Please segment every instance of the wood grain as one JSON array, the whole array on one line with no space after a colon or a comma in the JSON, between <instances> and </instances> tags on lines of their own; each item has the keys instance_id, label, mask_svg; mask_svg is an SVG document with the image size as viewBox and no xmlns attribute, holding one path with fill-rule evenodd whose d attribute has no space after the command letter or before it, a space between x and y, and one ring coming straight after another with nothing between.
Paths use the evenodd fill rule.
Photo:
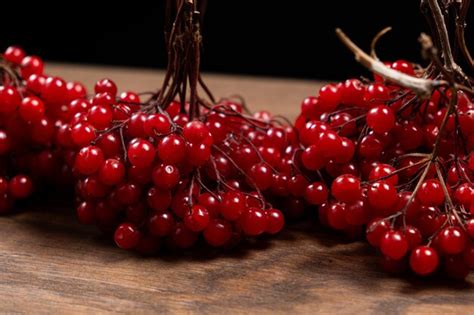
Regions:
<instances>
[{"instance_id":1,"label":"wood grain","mask_svg":"<svg viewBox=\"0 0 474 315\"><path fill-rule=\"evenodd\" d=\"M365 243L346 243L336 235L321 230L310 224L293 226L276 238L243 244L234 252L221 252L201 248L182 254L168 254L152 258L143 258L117 248L93 229L76 224L71 205L43 201L32 204L17 215L0 218L0 313L136 313L140 314L163 313L219 313L229 312L237 314L255 313L390 314L474 314L473 275L464 283L447 282L434 279L423 281L410 277L401 278L388 276L378 268L376 254ZM317 93L318 82L261 78L218 76L210 75L207 80L217 95L229 95L237 91L245 96L249 104L294 116L298 112L300 100L307 95ZM153 89L159 84L162 73L142 70L54 65L47 68L51 72L84 81L90 88L95 80L104 77L113 77L121 87L139 90Z\"/></svg>"}]
</instances>

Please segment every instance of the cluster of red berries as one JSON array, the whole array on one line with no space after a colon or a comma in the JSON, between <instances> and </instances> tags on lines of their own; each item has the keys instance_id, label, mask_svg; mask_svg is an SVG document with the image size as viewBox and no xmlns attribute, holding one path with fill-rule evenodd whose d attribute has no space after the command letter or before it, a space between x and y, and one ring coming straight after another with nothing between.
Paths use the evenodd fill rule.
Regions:
<instances>
[{"instance_id":1,"label":"cluster of red berries","mask_svg":"<svg viewBox=\"0 0 474 315\"><path fill-rule=\"evenodd\" d=\"M5 213L11 210L15 200L27 198L33 191L33 183L40 181L48 181L61 182L70 177L70 169L63 168L63 154L55 143L57 126L68 119L68 105L72 99L85 97L86 93L84 86L76 82L66 82L60 78L44 74L44 63L38 56L26 56L25 52L19 47L11 46L0 56L0 184L0 213Z\"/></svg>"},{"instance_id":2,"label":"cluster of red berries","mask_svg":"<svg viewBox=\"0 0 474 315\"><path fill-rule=\"evenodd\" d=\"M310 177L319 178L317 191L313 184L306 187L306 198L319 206L319 217L322 224L354 236L365 234L369 243L380 250L383 255L383 266L390 271L402 271L408 264L417 275L430 275L442 266L448 276L464 279L474 267L474 152L474 100L460 90L454 96L449 89L437 89L428 100L422 99L409 90L385 81L376 75L374 82L365 82L355 79L322 87L317 97L310 96L303 101L300 115L296 121L295 126L300 135L304 150L299 156L299 161ZM413 66L404 60L385 65L411 76L417 75ZM456 102L452 111L448 110L452 101Z\"/></svg>"},{"instance_id":3,"label":"cluster of red berries","mask_svg":"<svg viewBox=\"0 0 474 315\"><path fill-rule=\"evenodd\" d=\"M284 218L281 211L272 207L268 200L275 196L286 194L286 174L292 172L290 161L298 147L296 134L292 127L283 126L272 119L269 113L261 112L254 115L246 114L241 104L228 100L212 105L200 107L196 118L190 120L190 105L172 101L166 106L159 106L154 97L142 103L137 93L129 92L117 96L117 86L112 80L104 79L95 84L95 95L89 99L77 99L72 101L69 107L73 115L69 123L62 125L59 134L62 147L77 152L72 166L78 180L76 189L78 198L77 214L79 221L85 224L97 224L102 230L113 232L116 244L123 249L134 249L143 253L154 253L163 243L175 248L187 248L193 245L201 235L208 244L218 247L235 245L241 238L277 233L283 228Z\"/></svg>"}]
</instances>

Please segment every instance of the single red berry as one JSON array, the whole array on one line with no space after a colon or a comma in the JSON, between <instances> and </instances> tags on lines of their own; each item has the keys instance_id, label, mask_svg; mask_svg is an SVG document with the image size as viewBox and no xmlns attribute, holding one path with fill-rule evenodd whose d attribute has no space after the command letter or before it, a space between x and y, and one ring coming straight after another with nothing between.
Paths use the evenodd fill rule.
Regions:
<instances>
[{"instance_id":1,"label":"single red berry","mask_svg":"<svg viewBox=\"0 0 474 315\"><path fill-rule=\"evenodd\" d=\"M74 166L78 172L84 175L89 175L94 173L99 170L102 165L104 161L104 157L101 149L95 146L88 146L80 150L76 157Z\"/></svg>"},{"instance_id":2,"label":"single red berry","mask_svg":"<svg viewBox=\"0 0 474 315\"><path fill-rule=\"evenodd\" d=\"M45 86L44 86L42 95L41 96L45 101L46 103L55 105L56 106L61 106L67 103L67 96L68 92L67 91L66 82L62 78L56 77L48 77L45 82Z\"/></svg>"},{"instance_id":3,"label":"single red berry","mask_svg":"<svg viewBox=\"0 0 474 315\"><path fill-rule=\"evenodd\" d=\"M9 86L0 86L0 113L5 114L9 114L13 112L20 106L21 102L22 102L21 97L17 89L13 87Z\"/></svg>"},{"instance_id":4,"label":"single red berry","mask_svg":"<svg viewBox=\"0 0 474 315\"><path fill-rule=\"evenodd\" d=\"M76 213L78 220L81 224L87 224L85 225L93 224L95 220L96 217L95 212L95 205L91 202L87 201L83 201L76 209Z\"/></svg>"},{"instance_id":5,"label":"single red berry","mask_svg":"<svg viewBox=\"0 0 474 315\"><path fill-rule=\"evenodd\" d=\"M185 224L181 222L180 222L176 224L174 229L171 234L171 238L172 244L179 248L183 249L188 248L194 245L196 242L198 238L198 233L192 231L188 228L187 228Z\"/></svg>"},{"instance_id":6,"label":"single red berry","mask_svg":"<svg viewBox=\"0 0 474 315\"><path fill-rule=\"evenodd\" d=\"M172 196L170 191L169 190L165 190L159 189L155 187L153 187L148 190L147 195L147 202L150 208L156 211L161 212L162 212L168 209L172 202Z\"/></svg>"},{"instance_id":7,"label":"single red berry","mask_svg":"<svg viewBox=\"0 0 474 315\"><path fill-rule=\"evenodd\" d=\"M171 129L171 123L168 117L163 114L152 114L147 116L145 121L144 124L144 130L146 134L146 135L151 136L161 135L169 133Z\"/></svg>"},{"instance_id":8,"label":"single red berry","mask_svg":"<svg viewBox=\"0 0 474 315\"><path fill-rule=\"evenodd\" d=\"M398 183L398 176L397 174L391 175L396 169L392 166L388 164L378 163L377 164L371 171L369 175L369 180L371 181L383 179L384 180L389 184L396 186Z\"/></svg>"},{"instance_id":9,"label":"single red berry","mask_svg":"<svg viewBox=\"0 0 474 315\"><path fill-rule=\"evenodd\" d=\"M94 105L89 109L88 116L88 122L96 128L96 129L101 130L108 128L111 124L113 119L113 112L109 105Z\"/></svg>"},{"instance_id":10,"label":"single red berry","mask_svg":"<svg viewBox=\"0 0 474 315\"><path fill-rule=\"evenodd\" d=\"M162 163L154 168L152 174L152 178L155 185L156 186L162 189L170 189L177 185L180 179L180 174L179 170L176 166L172 165L164 164Z\"/></svg>"},{"instance_id":11,"label":"single red berry","mask_svg":"<svg viewBox=\"0 0 474 315\"><path fill-rule=\"evenodd\" d=\"M398 60L394 62L393 62L391 66L392 69L399 71L408 75L414 76L415 74L415 72L412 64L404 60Z\"/></svg>"},{"instance_id":12,"label":"single red berry","mask_svg":"<svg viewBox=\"0 0 474 315\"><path fill-rule=\"evenodd\" d=\"M115 159L107 159L100 168L98 176L99 180L103 183L107 185L117 185L123 181L125 176L125 168L124 164L120 161Z\"/></svg>"},{"instance_id":13,"label":"single red berry","mask_svg":"<svg viewBox=\"0 0 474 315\"><path fill-rule=\"evenodd\" d=\"M369 85L368 85L366 90L365 91L364 98L365 106L368 108L372 108L381 105L385 105L385 102L389 100L390 98L390 92L388 88L382 84L378 83L374 83Z\"/></svg>"},{"instance_id":14,"label":"single red berry","mask_svg":"<svg viewBox=\"0 0 474 315\"><path fill-rule=\"evenodd\" d=\"M337 107L341 101L342 94L340 89L338 85L329 84L322 87L319 92L318 101L318 106L321 112L333 112Z\"/></svg>"},{"instance_id":15,"label":"single red berry","mask_svg":"<svg viewBox=\"0 0 474 315\"><path fill-rule=\"evenodd\" d=\"M394 186L385 181L379 181L372 184L369 188L367 192L368 201L371 207L384 213L389 212L394 208L398 201L399 197L397 191Z\"/></svg>"},{"instance_id":16,"label":"single red berry","mask_svg":"<svg viewBox=\"0 0 474 315\"><path fill-rule=\"evenodd\" d=\"M354 202L360 198L362 192L360 184L360 179L352 175L348 174L344 174L336 178L333 182L331 188L331 192L334 197L341 202L350 203Z\"/></svg>"},{"instance_id":17,"label":"single red berry","mask_svg":"<svg viewBox=\"0 0 474 315\"><path fill-rule=\"evenodd\" d=\"M222 201L220 210L221 214L226 220L233 221L237 220L241 215L244 211L246 206L245 196L241 193L236 191L227 191L222 197Z\"/></svg>"},{"instance_id":18,"label":"single red berry","mask_svg":"<svg viewBox=\"0 0 474 315\"><path fill-rule=\"evenodd\" d=\"M374 107L370 109L366 116L367 121L367 125L375 132L381 134L388 132L395 126L395 115L390 107L383 105L379 105L381 106Z\"/></svg>"},{"instance_id":19,"label":"single red berry","mask_svg":"<svg viewBox=\"0 0 474 315\"><path fill-rule=\"evenodd\" d=\"M465 232L460 227L456 226L445 227L437 236L439 246L443 253L450 255L455 255L459 254L464 251L467 245L467 238Z\"/></svg>"},{"instance_id":20,"label":"single red berry","mask_svg":"<svg viewBox=\"0 0 474 315\"><path fill-rule=\"evenodd\" d=\"M186 152L186 145L184 140L180 137L173 134L163 137L158 144L157 148L157 152L159 157L164 163L171 164L177 164L183 160L185 156Z\"/></svg>"},{"instance_id":21,"label":"single red berry","mask_svg":"<svg viewBox=\"0 0 474 315\"><path fill-rule=\"evenodd\" d=\"M22 119L28 122L38 121L44 117L45 113L45 106L42 100L34 96L26 97L22 100L19 111L20 115Z\"/></svg>"},{"instance_id":22,"label":"single red berry","mask_svg":"<svg viewBox=\"0 0 474 315\"><path fill-rule=\"evenodd\" d=\"M201 143L203 142L205 138L209 136L209 131L207 127L203 122L194 120L188 123L184 126L183 131L183 136L186 141L193 143Z\"/></svg>"},{"instance_id":23,"label":"single red berry","mask_svg":"<svg viewBox=\"0 0 474 315\"><path fill-rule=\"evenodd\" d=\"M117 93L117 87L114 81L113 81L109 79L102 79L98 81L97 81L94 87L94 90L96 94L103 93L107 93L115 97Z\"/></svg>"},{"instance_id":24,"label":"single red berry","mask_svg":"<svg viewBox=\"0 0 474 315\"><path fill-rule=\"evenodd\" d=\"M261 190L265 190L271 186L273 182L273 172L269 166L264 163L257 163L259 164L255 164L250 168L249 173L250 178L252 179L251 184L255 185L257 187Z\"/></svg>"},{"instance_id":25,"label":"single red berry","mask_svg":"<svg viewBox=\"0 0 474 315\"><path fill-rule=\"evenodd\" d=\"M412 250L417 247L421 245L422 241L422 236L420 232L416 227L410 226L407 225L403 230L403 233L407 241L409 246L409 250Z\"/></svg>"},{"instance_id":26,"label":"single red berry","mask_svg":"<svg viewBox=\"0 0 474 315\"><path fill-rule=\"evenodd\" d=\"M375 219L367 225L366 232L366 236L368 241L372 246L377 247L380 245L381 238L390 230L390 223L386 220Z\"/></svg>"},{"instance_id":27,"label":"single red berry","mask_svg":"<svg viewBox=\"0 0 474 315\"><path fill-rule=\"evenodd\" d=\"M197 232L201 231L205 229L209 223L209 214L206 208L200 205L194 205L191 209L189 213L184 217L184 222L186 226L187 227L192 231Z\"/></svg>"},{"instance_id":28,"label":"single red berry","mask_svg":"<svg viewBox=\"0 0 474 315\"><path fill-rule=\"evenodd\" d=\"M307 202L314 205L320 205L325 202L327 201L328 195L328 191L326 187L323 183L319 182L314 182L306 187L305 191L305 195L304 195Z\"/></svg>"},{"instance_id":29,"label":"single red berry","mask_svg":"<svg viewBox=\"0 0 474 315\"><path fill-rule=\"evenodd\" d=\"M95 129L92 125L86 122L79 122L72 127L70 131L70 136L73 143L77 146L81 147L89 145L92 141L96 138Z\"/></svg>"},{"instance_id":30,"label":"single red berry","mask_svg":"<svg viewBox=\"0 0 474 315\"><path fill-rule=\"evenodd\" d=\"M120 248L127 249L131 249L135 248L138 244L141 238L141 232L137 229L135 225L128 223L124 223L119 225L115 231L114 238L116 243Z\"/></svg>"},{"instance_id":31,"label":"single red berry","mask_svg":"<svg viewBox=\"0 0 474 315\"><path fill-rule=\"evenodd\" d=\"M43 72L44 66L43 62L39 57L35 56L27 56L22 59L21 63L21 67L20 71L22 76L25 80L29 78L30 75L35 74L42 74Z\"/></svg>"},{"instance_id":32,"label":"single red berry","mask_svg":"<svg viewBox=\"0 0 474 315\"><path fill-rule=\"evenodd\" d=\"M387 231L382 237L380 241L380 249L383 254L391 258L396 260L400 259L405 256L408 251L408 243L406 239L402 233L398 231Z\"/></svg>"},{"instance_id":33,"label":"single red berry","mask_svg":"<svg viewBox=\"0 0 474 315\"><path fill-rule=\"evenodd\" d=\"M175 221L172 214L169 212L163 212L159 213L156 213L151 216L148 223L148 229L151 234L155 236L161 237L169 235L173 230L175 225Z\"/></svg>"},{"instance_id":34,"label":"single red berry","mask_svg":"<svg viewBox=\"0 0 474 315\"><path fill-rule=\"evenodd\" d=\"M232 236L232 227L230 223L224 220L220 219L215 219L210 221L203 233L206 242L212 246L217 247L223 246L229 242Z\"/></svg>"},{"instance_id":35,"label":"single red berry","mask_svg":"<svg viewBox=\"0 0 474 315\"><path fill-rule=\"evenodd\" d=\"M282 230L285 222L284 223L284 218L283 214L280 210L271 208L265 211L266 213L267 219L267 223L266 227L265 232L269 234L276 234Z\"/></svg>"},{"instance_id":36,"label":"single red berry","mask_svg":"<svg viewBox=\"0 0 474 315\"><path fill-rule=\"evenodd\" d=\"M26 55L26 54L22 48L15 46L9 46L5 51L3 55L3 58L7 61L17 66L20 65L23 59Z\"/></svg>"},{"instance_id":37,"label":"single red berry","mask_svg":"<svg viewBox=\"0 0 474 315\"><path fill-rule=\"evenodd\" d=\"M371 210L366 199L364 198L353 203L346 204L345 209L345 222L353 226L360 226L368 223L371 214Z\"/></svg>"},{"instance_id":38,"label":"single red berry","mask_svg":"<svg viewBox=\"0 0 474 315\"><path fill-rule=\"evenodd\" d=\"M14 177L9 181L9 193L12 198L17 199L22 199L26 198L30 196L33 190L33 183L31 179L27 176L23 175L18 175Z\"/></svg>"},{"instance_id":39,"label":"single red berry","mask_svg":"<svg viewBox=\"0 0 474 315\"><path fill-rule=\"evenodd\" d=\"M443 189L440 183L437 179L429 179L424 182L420 188L416 197L422 205L429 206L438 206L444 203L445 197Z\"/></svg>"},{"instance_id":40,"label":"single red berry","mask_svg":"<svg viewBox=\"0 0 474 315\"><path fill-rule=\"evenodd\" d=\"M426 246L419 246L412 251L410 258L410 265L412 270L417 274L421 276L426 276L434 272L438 266L439 262L439 257L437 253L433 248Z\"/></svg>"},{"instance_id":41,"label":"single red berry","mask_svg":"<svg viewBox=\"0 0 474 315\"><path fill-rule=\"evenodd\" d=\"M265 232L267 225L267 217L264 210L255 207L251 207L246 209L242 214L239 220L241 226L243 231L246 235L253 236L257 236Z\"/></svg>"},{"instance_id":42,"label":"single red berry","mask_svg":"<svg viewBox=\"0 0 474 315\"><path fill-rule=\"evenodd\" d=\"M345 219L345 207L343 204L337 203L332 203L327 210L326 214L327 218L327 221L330 227L337 230L342 230L346 228L348 224L347 223Z\"/></svg>"},{"instance_id":43,"label":"single red berry","mask_svg":"<svg viewBox=\"0 0 474 315\"><path fill-rule=\"evenodd\" d=\"M155 157L155 149L153 145L149 142L145 140L141 139L135 139L131 141L131 142L128 148L127 153L128 158L131 164L138 167L143 168L150 166L153 162Z\"/></svg>"}]
</instances>

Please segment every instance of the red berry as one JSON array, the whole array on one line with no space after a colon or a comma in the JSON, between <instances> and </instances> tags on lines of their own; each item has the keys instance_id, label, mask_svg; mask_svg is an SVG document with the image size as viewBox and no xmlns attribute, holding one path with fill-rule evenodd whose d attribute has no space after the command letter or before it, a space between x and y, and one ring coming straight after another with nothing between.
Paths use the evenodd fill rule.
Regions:
<instances>
[{"instance_id":1,"label":"red berry","mask_svg":"<svg viewBox=\"0 0 474 315\"><path fill-rule=\"evenodd\" d=\"M120 248L127 249L131 249L135 248L138 244L141 238L141 232L137 229L135 225L128 223L124 223L119 225L115 231L114 238L116 243Z\"/></svg>"},{"instance_id":2,"label":"red berry","mask_svg":"<svg viewBox=\"0 0 474 315\"><path fill-rule=\"evenodd\" d=\"M422 205L429 206L438 206L444 203L445 197L443 189L440 183L437 179L429 179L424 182L420 188L416 197Z\"/></svg>"},{"instance_id":3,"label":"red berry","mask_svg":"<svg viewBox=\"0 0 474 315\"><path fill-rule=\"evenodd\" d=\"M369 180L372 181L381 179L385 180L388 184L395 186L398 184L398 176L397 174L390 176L394 171L395 173L395 168L392 166L387 164L379 163L371 170L371 171L369 175Z\"/></svg>"},{"instance_id":4,"label":"red berry","mask_svg":"<svg viewBox=\"0 0 474 315\"><path fill-rule=\"evenodd\" d=\"M30 75L35 74L42 74L44 66L43 62L39 57L35 56L28 56L24 58L23 59L21 63L21 74L24 79L28 79Z\"/></svg>"},{"instance_id":5,"label":"red berry","mask_svg":"<svg viewBox=\"0 0 474 315\"><path fill-rule=\"evenodd\" d=\"M104 157L101 149L95 146L88 146L81 149L75 158L75 162L74 166L78 172L84 175L89 175L95 173L101 167L104 162Z\"/></svg>"},{"instance_id":6,"label":"red berry","mask_svg":"<svg viewBox=\"0 0 474 315\"><path fill-rule=\"evenodd\" d=\"M233 221L237 220L241 215L244 211L246 206L245 196L241 193L236 191L227 191L222 197L222 203L220 209L221 214L226 220Z\"/></svg>"},{"instance_id":7,"label":"red berry","mask_svg":"<svg viewBox=\"0 0 474 315\"><path fill-rule=\"evenodd\" d=\"M206 208L200 205L194 205L191 209L189 213L184 217L184 222L186 226L187 227L192 231L197 232L201 231L205 229L209 223L209 214Z\"/></svg>"},{"instance_id":8,"label":"red berry","mask_svg":"<svg viewBox=\"0 0 474 315\"><path fill-rule=\"evenodd\" d=\"M459 254L464 251L467 245L467 238L465 232L460 227L454 226L444 228L437 236L439 246L443 253L450 255L455 255Z\"/></svg>"},{"instance_id":9,"label":"red berry","mask_svg":"<svg viewBox=\"0 0 474 315\"><path fill-rule=\"evenodd\" d=\"M399 71L408 75L414 76L415 74L415 72L413 66L408 62L404 60L398 60L394 62L393 62L391 66L392 69Z\"/></svg>"},{"instance_id":10,"label":"red berry","mask_svg":"<svg viewBox=\"0 0 474 315\"><path fill-rule=\"evenodd\" d=\"M98 177L101 182L107 185L117 185L124 180L125 172L125 168L124 164L120 161L115 159L107 159L104 164L100 168Z\"/></svg>"},{"instance_id":11,"label":"red berry","mask_svg":"<svg viewBox=\"0 0 474 315\"><path fill-rule=\"evenodd\" d=\"M80 147L82 147L88 145L96 138L95 129L92 125L86 122L80 122L76 124L71 128L70 133L71 139L74 144Z\"/></svg>"},{"instance_id":12,"label":"red berry","mask_svg":"<svg viewBox=\"0 0 474 315\"><path fill-rule=\"evenodd\" d=\"M375 132L381 134L388 132L394 127L395 123L395 116L391 108L385 105L381 105L376 107L371 108L367 114L367 125Z\"/></svg>"},{"instance_id":13,"label":"red berry","mask_svg":"<svg viewBox=\"0 0 474 315\"><path fill-rule=\"evenodd\" d=\"M368 201L371 207L377 210L382 211L382 213L386 213L391 211L397 203L399 197L397 192L393 185L390 184L385 181L379 181L372 184L369 188L367 192Z\"/></svg>"},{"instance_id":14,"label":"red berry","mask_svg":"<svg viewBox=\"0 0 474 315\"><path fill-rule=\"evenodd\" d=\"M284 218L283 214L280 210L271 208L273 209L270 209L266 210L267 221L267 225L265 231L266 233L271 234L275 234L279 232L283 229L284 223Z\"/></svg>"},{"instance_id":15,"label":"red berry","mask_svg":"<svg viewBox=\"0 0 474 315\"><path fill-rule=\"evenodd\" d=\"M94 87L94 90L96 94L103 93L107 93L114 97L116 96L117 92L117 87L114 81L113 81L109 79L104 79L97 81Z\"/></svg>"},{"instance_id":16,"label":"red berry","mask_svg":"<svg viewBox=\"0 0 474 315\"><path fill-rule=\"evenodd\" d=\"M16 88L9 86L0 86L0 113L5 114L9 114L15 111L20 105L22 101L19 93Z\"/></svg>"},{"instance_id":17,"label":"red berry","mask_svg":"<svg viewBox=\"0 0 474 315\"><path fill-rule=\"evenodd\" d=\"M76 213L78 220L81 224L85 224L88 225L94 223L95 219L95 205L92 203L87 201L83 201L76 209Z\"/></svg>"},{"instance_id":18,"label":"red berry","mask_svg":"<svg viewBox=\"0 0 474 315\"><path fill-rule=\"evenodd\" d=\"M437 252L433 248L426 246L419 246L412 251L410 258L410 265L412 270L417 274L421 276L425 276L430 274L434 272L438 266L439 262L439 258Z\"/></svg>"},{"instance_id":19,"label":"red berry","mask_svg":"<svg viewBox=\"0 0 474 315\"><path fill-rule=\"evenodd\" d=\"M273 182L273 172L269 166L264 163L259 163L252 166L249 171L249 175L251 179L252 179L251 184L253 184L261 190L265 190L271 186Z\"/></svg>"},{"instance_id":20,"label":"red berry","mask_svg":"<svg viewBox=\"0 0 474 315\"><path fill-rule=\"evenodd\" d=\"M382 238L385 234L387 232L390 230L390 223L386 220L382 220L376 219L371 222L367 225L366 232L366 236L368 241L372 246L377 247L379 246Z\"/></svg>"},{"instance_id":21,"label":"red berry","mask_svg":"<svg viewBox=\"0 0 474 315\"><path fill-rule=\"evenodd\" d=\"M43 102L38 98L34 96L29 97L25 97L22 101L19 111L21 118L26 121L29 122L37 121L44 117L45 113L45 106Z\"/></svg>"},{"instance_id":22,"label":"red berry","mask_svg":"<svg viewBox=\"0 0 474 315\"><path fill-rule=\"evenodd\" d=\"M337 230L342 230L346 228L347 227L347 223L345 219L345 207L343 204L335 203L334 203L330 205L330 206L327 210L327 220L330 227Z\"/></svg>"},{"instance_id":23,"label":"red berry","mask_svg":"<svg viewBox=\"0 0 474 315\"><path fill-rule=\"evenodd\" d=\"M23 49L19 47L15 46L9 46L5 51L3 55L4 59L9 62L17 66L20 65L23 59L26 55Z\"/></svg>"},{"instance_id":24,"label":"red berry","mask_svg":"<svg viewBox=\"0 0 474 315\"><path fill-rule=\"evenodd\" d=\"M336 178L333 182L331 188L331 192L334 197L341 202L350 203L354 202L360 198L362 191L360 185L360 179L352 175L348 174L344 174Z\"/></svg>"},{"instance_id":25,"label":"red berry","mask_svg":"<svg viewBox=\"0 0 474 315\"><path fill-rule=\"evenodd\" d=\"M261 234L266 231L267 225L267 217L263 209L252 207L246 209L242 214L239 220L241 226L243 231L246 235L253 236L257 236Z\"/></svg>"},{"instance_id":26,"label":"red berry","mask_svg":"<svg viewBox=\"0 0 474 315\"><path fill-rule=\"evenodd\" d=\"M396 260L400 259L405 256L408 251L408 243L406 239L402 233L398 231L388 231L383 236L380 241L380 248L382 253L387 256L391 258Z\"/></svg>"},{"instance_id":27,"label":"red berry","mask_svg":"<svg viewBox=\"0 0 474 315\"><path fill-rule=\"evenodd\" d=\"M318 106L321 112L331 112L335 110L341 101L342 94L340 89L338 85L329 84L322 87L319 92L318 102Z\"/></svg>"},{"instance_id":28,"label":"red berry","mask_svg":"<svg viewBox=\"0 0 474 315\"><path fill-rule=\"evenodd\" d=\"M185 140L191 143L202 143L205 139L205 138L209 136L209 131L205 124L203 122L199 121L192 121L188 123L187 123L183 129L183 136Z\"/></svg>"},{"instance_id":29,"label":"red berry","mask_svg":"<svg viewBox=\"0 0 474 315\"><path fill-rule=\"evenodd\" d=\"M206 242L212 246L217 247L223 246L229 242L232 236L232 227L230 223L224 220L219 219L215 219L210 221L207 227L203 233Z\"/></svg>"},{"instance_id":30,"label":"red berry","mask_svg":"<svg viewBox=\"0 0 474 315\"><path fill-rule=\"evenodd\" d=\"M316 205L320 205L325 202L327 201L328 195L328 191L326 187L323 183L319 182L314 182L306 187L305 192L305 198L308 203Z\"/></svg>"},{"instance_id":31,"label":"red berry","mask_svg":"<svg viewBox=\"0 0 474 315\"><path fill-rule=\"evenodd\" d=\"M152 114L147 116L145 121L144 124L144 132L149 136L154 136L158 135L167 134L171 129L171 123L168 117L162 114Z\"/></svg>"},{"instance_id":32,"label":"red berry","mask_svg":"<svg viewBox=\"0 0 474 315\"><path fill-rule=\"evenodd\" d=\"M113 113L111 108L107 105L94 105L89 109L88 116L88 122L92 125L99 130L102 130L107 128L111 125L113 118Z\"/></svg>"},{"instance_id":33,"label":"red berry","mask_svg":"<svg viewBox=\"0 0 474 315\"><path fill-rule=\"evenodd\" d=\"M368 108L372 108L381 105L385 105L385 102L389 100L390 98L390 93L387 87L382 84L378 83L374 83L369 85L365 91L364 98L365 106Z\"/></svg>"},{"instance_id":34,"label":"red berry","mask_svg":"<svg viewBox=\"0 0 474 315\"><path fill-rule=\"evenodd\" d=\"M32 181L28 176L22 175L17 175L10 180L9 185L9 193L12 198L17 199L22 199L26 198L30 196L33 190L33 185Z\"/></svg>"},{"instance_id":35,"label":"red berry","mask_svg":"<svg viewBox=\"0 0 474 315\"><path fill-rule=\"evenodd\" d=\"M153 162L155 157L155 149L153 145L149 142L145 140L141 139L135 139L131 141L131 142L128 148L127 153L128 158L131 164L138 167L143 168L150 166Z\"/></svg>"},{"instance_id":36,"label":"red berry","mask_svg":"<svg viewBox=\"0 0 474 315\"><path fill-rule=\"evenodd\" d=\"M152 174L152 178L155 185L156 186L162 189L170 189L177 185L179 181L180 177L179 169L175 166L162 163L154 168Z\"/></svg>"},{"instance_id":37,"label":"red berry","mask_svg":"<svg viewBox=\"0 0 474 315\"><path fill-rule=\"evenodd\" d=\"M183 160L185 156L186 152L186 146L184 140L180 137L176 135L168 135L161 139L157 147L157 152L159 157L164 163L171 164L177 164Z\"/></svg>"},{"instance_id":38,"label":"red berry","mask_svg":"<svg viewBox=\"0 0 474 315\"><path fill-rule=\"evenodd\" d=\"M161 237L169 235L173 230L175 225L175 221L172 214L168 212L157 213L152 215L149 220L148 225L148 229L151 234L155 236Z\"/></svg>"}]
</instances>

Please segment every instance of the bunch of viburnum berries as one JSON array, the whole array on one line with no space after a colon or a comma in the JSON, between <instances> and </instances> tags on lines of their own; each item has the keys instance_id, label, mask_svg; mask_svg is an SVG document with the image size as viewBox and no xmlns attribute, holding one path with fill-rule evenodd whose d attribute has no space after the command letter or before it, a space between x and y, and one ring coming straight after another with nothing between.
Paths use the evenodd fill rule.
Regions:
<instances>
[{"instance_id":1,"label":"bunch of viburnum berries","mask_svg":"<svg viewBox=\"0 0 474 315\"><path fill-rule=\"evenodd\" d=\"M60 183L66 181L71 177L71 170L65 167L63 156L55 142L56 126L69 119L69 104L73 99L85 97L86 93L84 86L76 82L66 82L61 78L44 74L44 67L43 62L38 56L26 56L25 52L19 47L11 46L0 56L0 213L5 213L10 211L15 200L28 197L39 182Z\"/></svg>"}]
</instances>

